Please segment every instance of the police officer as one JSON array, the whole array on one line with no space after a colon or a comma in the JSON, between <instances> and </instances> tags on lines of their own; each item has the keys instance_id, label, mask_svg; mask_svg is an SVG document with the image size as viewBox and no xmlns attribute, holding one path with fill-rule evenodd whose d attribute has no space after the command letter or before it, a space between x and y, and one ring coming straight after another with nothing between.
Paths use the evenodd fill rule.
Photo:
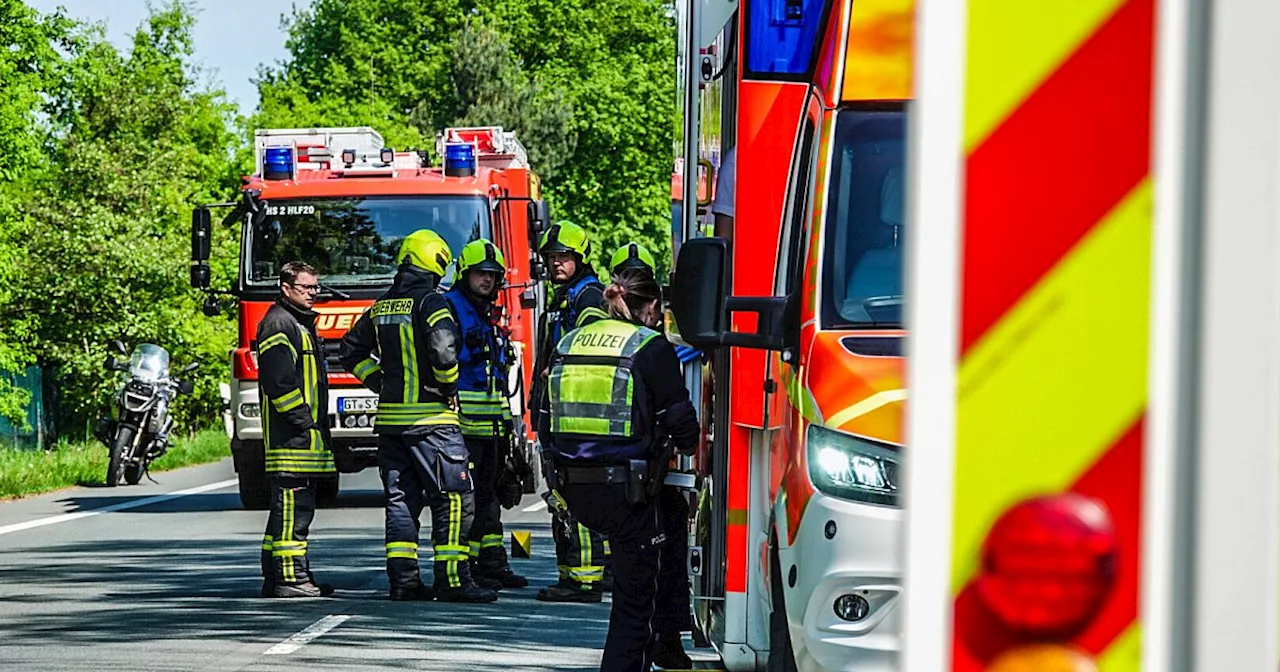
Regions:
<instances>
[{"instance_id":1,"label":"police officer","mask_svg":"<svg viewBox=\"0 0 1280 672\"><path fill-rule=\"evenodd\" d=\"M329 585L315 582L307 557L308 537L316 506L317 481L321 478L337 478L330 443L327 408L327 377L320 339L316 331L313 307L319 286L315 268L295 260L284 265L280 270L281 294L259 323L256 337L266 472L270 475L271 499L270 510L261 548L263 583L261 596L283 598L328 596L334 591Z\"/></svg>"},{"instance_id":2,"label":"police officer","mask_svg":"<svg viewBox=\"0 0 1280 672\"><path fill-rule=\"evenodd\" d=\"M669 445L686 454L696 447L700 431L673 346L651 327L659 322L661 289L650 275L626 274L616 276L605 292L610 318L571 331L556 346L548 386L548 450L552 456L554 487L581 522L608 535L612 545L615 580L609 629L600 671L635 672L650 670L656 645L655 618L659 596L658 579L667 542L658 490L669 455L664 448Z\"/></svg>"},{"instance_id":3,"label":"police officer","mask_svg":"<svg viewBox=\"0 0 1280 672\"><path fill-rule=\"evenodd\" d=\"M539 252L544 258L553 289L541 320L539 350L535 363L535 382L529 406L544 417L549 364L557 342L571 330L605 318L603 287L587 261L592 249L586 231L572 222L562 221L549 228L540 239ZM606 539L601 535L580 524L566 511L553 511L552 530L556 548L559 582L540 590L538 600L557 602L601 602L606 574ZM543 417L536 421L540 438Z\"/></svg>"},{"instance_id":4,"label":"police officer","mask_svg":"<svg viewBox=\"0 0 1280 672\"><path fill-rule=\"evenodd\" d=\"M454 602L491 602L498 597L494 591L477 586L469 571L467 538L475 508L466 448L459 428L457 389L460 333L449 306L437 287L452 257L445 241L433 231L423 229L406 236L396 257L399 267L391 288L364 313L343 339L340 358L345 368L380 395L374 430L379 436L378 460L385 493L386 564L392 600L436 600ZM424 504L431 509L435 589L423 585L418 568L419 517Z\"/></svg>"},{"instance_id":5,"label":"police officer","mask_svg":"<svg viewBox=\"0 0 1280 672\"><path fill-rule=\"evenodd\" d=\"M463 247L457 261L458 280L444 296L452 308L462 335L462 346L459 350L458 394L461 407L461 429L473 466L476 511L469 535L471 572L478 585L493 589L526 587L529 581L511 571L504 546L500 506L496 492L499 474L512 438L513 424L506 391L509 369L513 359L507 334L499 327L500 308L493 303L503 284L506 268L502 252L490 240L478 239Z\"/></svg>"},{"instance_id":6,"label":"police officer","mask_svg":"<svg viewBox=\"0 0 1280 672\"><path fill-rule=\"evenodd\" d=\"M680 633L692 629L691 595L686 566L690 513L688 501L680 488L664 484L658 491L658 505L662 515L662 528L666 538L658 574L656 608L653 621L656 639L651 662L662 669L691 669L692 661L684 650ZM632 242L618 248L610 258L610 275L617 281L624 276L633 275L643 282L654 281L656 277L654 258L644 245ZM693 359L698 353L690 350ZM675 347L678 356L682 348Z\"/></svg>"}]
</instances>

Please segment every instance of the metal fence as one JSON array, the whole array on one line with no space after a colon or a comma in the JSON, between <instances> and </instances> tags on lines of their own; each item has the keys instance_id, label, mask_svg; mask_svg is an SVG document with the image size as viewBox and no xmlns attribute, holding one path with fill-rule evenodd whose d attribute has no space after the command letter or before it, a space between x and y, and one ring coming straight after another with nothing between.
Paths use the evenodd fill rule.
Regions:
<instances>
[{"instance_id":1,"label":"metal fence","mask_svg":"<svg viewBox=\"0 0 1280 672\"><path fill-rule=\"evenodd\" d=\"M33 365L20 374L0 374L19 388L27 390L30 394L30 401L27 407L25 426L13 423L0 416L0 446L13 446L26 449L36 449L50 444L53 439L52 432L53 418L46 410L45 372L39 367Z\"/></svg>"}]
</instances>

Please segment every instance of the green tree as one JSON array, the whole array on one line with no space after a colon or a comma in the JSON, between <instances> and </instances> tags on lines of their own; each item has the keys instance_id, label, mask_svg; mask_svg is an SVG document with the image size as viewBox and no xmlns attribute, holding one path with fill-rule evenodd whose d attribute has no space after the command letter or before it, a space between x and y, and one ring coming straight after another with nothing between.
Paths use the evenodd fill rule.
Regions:
<instances>
[{"instance_id":1,"label":"green tree","mask_svg":"<svg viewBox=\"0 0 1280 672\"><path fill-rule=\"evenodd\" d=\"M285 63L260 69L258 82L261 102L255 124L260 127L332 126L365 125L375 127L392 147L430 149L434 143L434 131L425 135L409 119L425 110L433 121L455 109L450 80L450 61L453 38L473 9L471 0L315 0L310 8L298 9L282 23L290 35L285 44L291 55Z\"/></svg>"},{"instance_id":2,"label":"green tree","mask_svg":"<svg viewBox=\"0 0 1280 672\"><path fill-rule=\"evenodd\" d=\"M13 387L8 375L19 372L33 361L33 327L31 317L15 304L14 292L24 280L17 265L24 253L24 244L17 231L25 217L22 206L42 165L42 151L48 139L46 130L39 121L45 92L57 82L61 64L58 49L67 47L71 22L59 14L41 16L18 0L0 0L0 113L0 325L0 416L16 422L22 421L29 394Z\"/></svg>"},{"instance_id":3,"label":"green tree","mask_svg":"<svg viewBox=\"0 0 1280 672\"><path fill-rule=\"evenodd\" d=\"M231 160L238 141L232 131L235 110L221 91L207 89L191 60L192 8L180 1L156 8L136 32L128 55L120 54L95 26L74 30L58 85L45 90L51 139L46 151L50 163L34 183L23 207L27 217L13 228L25 248L14 269L24 280L12 295L16 305L34 320L34 351L42 363L58 366L64 411L75 427L101 410L115 384L101 366L112 340L158 343L170 351L175 367L196 360L205 366L196 375L197 397L174 405L179 423L215 417L219 402L216 385L235 335L231 320L209 320L199 315L200 296L186 285L191 205L221 199L235 188L237 172ZM234 258L234 243L229 235L220 240L221 252Z\"/></svg>"},{"instance_id":4,"label":"green tree","mask_svg":"<svg viewBox=\"0 0 1280 672\"><path fill-rule=\"evenodd\" d=\"M452 50L452 69L453 95L459 106L444 124L430 118L430 109L422 105L415 113L414 121L425 134L445 125L463 126L492 125L515 131L528 150L531 164L544 180L554 181L558 171L573 156L576 140L572 127L572 106L563 90L543 88L523 70L506 36L480 18L470 21L457 33Z\"/></svg>"},{"instance_id":5,"label":"green tree","mask_svg":"<svg viewBox=\"0 0 1280 672\"><path fill-rule=\"evenodd\" d=\"M290 58L275 67L262 70L259 86L263 103L255 123L262 125L373 125L395 146L431 147L435 130L456 122L508 125L521 133L536 165L549 178L544 186L556 217L575 220L595 231L601 255L626 240L639 239L661 256L668 249L674 96L674 25L669 4L660 0L374 0L319 0L308 10L298 10L288 22Z\"/></svg>"},{"instance_id":6,"label":"green tree","mask_svg":"<svg viewBox=\"0 0 1280 672\"><path fill-rule=\"evenodd\" d=\"M673 148L671 132L675 103L675 28L669 3L659 0L622 0L606 3L583 0L489 0L482 10L510 39L518 58L542 85L566 90L574 109L573 130L577 140L573 157L556 180L546 185L558 218L569 218L585 226L597 236L597 262L625 241L638 240L651 247L664 269L669 255L670 187Z\"/></svg>"}]
</instances>

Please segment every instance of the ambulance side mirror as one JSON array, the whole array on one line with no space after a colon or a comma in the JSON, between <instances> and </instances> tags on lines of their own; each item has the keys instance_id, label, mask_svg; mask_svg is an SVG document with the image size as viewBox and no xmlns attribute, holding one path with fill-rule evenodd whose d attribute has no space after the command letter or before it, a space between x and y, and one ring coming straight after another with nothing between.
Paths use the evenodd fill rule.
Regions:
<instances>
[{"instance_id":1,"label":"ambulance side mirror","mask_svg":"<svg viewBox=\"0 0 1280 672\"><path fill-rule=\"evenodd\" d=\"M783 350L782 326L787 305L786 298L770 297L735 297L728 295L732 288L731 255L728 241L719 237L689 239L681 246L671 284L671 308L681 339L693 347L703 349L719 346L734 346L772 350ZM752 312L758 314L756 333L733 332L729 318L733 312Z\"/></svg>"}]
</instances>

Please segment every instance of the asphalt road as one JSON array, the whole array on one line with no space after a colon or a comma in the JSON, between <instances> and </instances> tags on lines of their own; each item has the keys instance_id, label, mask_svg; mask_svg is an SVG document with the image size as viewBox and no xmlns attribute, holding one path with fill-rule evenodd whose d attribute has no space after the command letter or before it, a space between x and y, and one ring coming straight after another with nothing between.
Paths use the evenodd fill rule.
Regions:
<instances>
[{"instance_id":1,"label":"asphalt road","mask_svg":"<svg viewBox=\"0 0 1280 672\"><path fill-rule=\"evenodd\" d=\"M597 670L608 620L609 600L599 605L548 604L534 600L537 589L555 580L555 564L548 515L535 495L504 515L506 529L533 532L533 558L512 560L513 568L532 579L529 588L503 591L498 602L486 605L389 602L384 569L380 485L374 471L344 477L338 507L319 510L311 532L311 562L319 577L337 588L332 599L270 600L257 597L260 584L258 550L266 513L241 510L229 458L218 464L157 474L155 484L116 488L76 488L30 499L0 503L0 670L352 670L508 670L584 672ZM710 650L690 650L698 660L715 660Z\"/></svg>"}]
</instances>

